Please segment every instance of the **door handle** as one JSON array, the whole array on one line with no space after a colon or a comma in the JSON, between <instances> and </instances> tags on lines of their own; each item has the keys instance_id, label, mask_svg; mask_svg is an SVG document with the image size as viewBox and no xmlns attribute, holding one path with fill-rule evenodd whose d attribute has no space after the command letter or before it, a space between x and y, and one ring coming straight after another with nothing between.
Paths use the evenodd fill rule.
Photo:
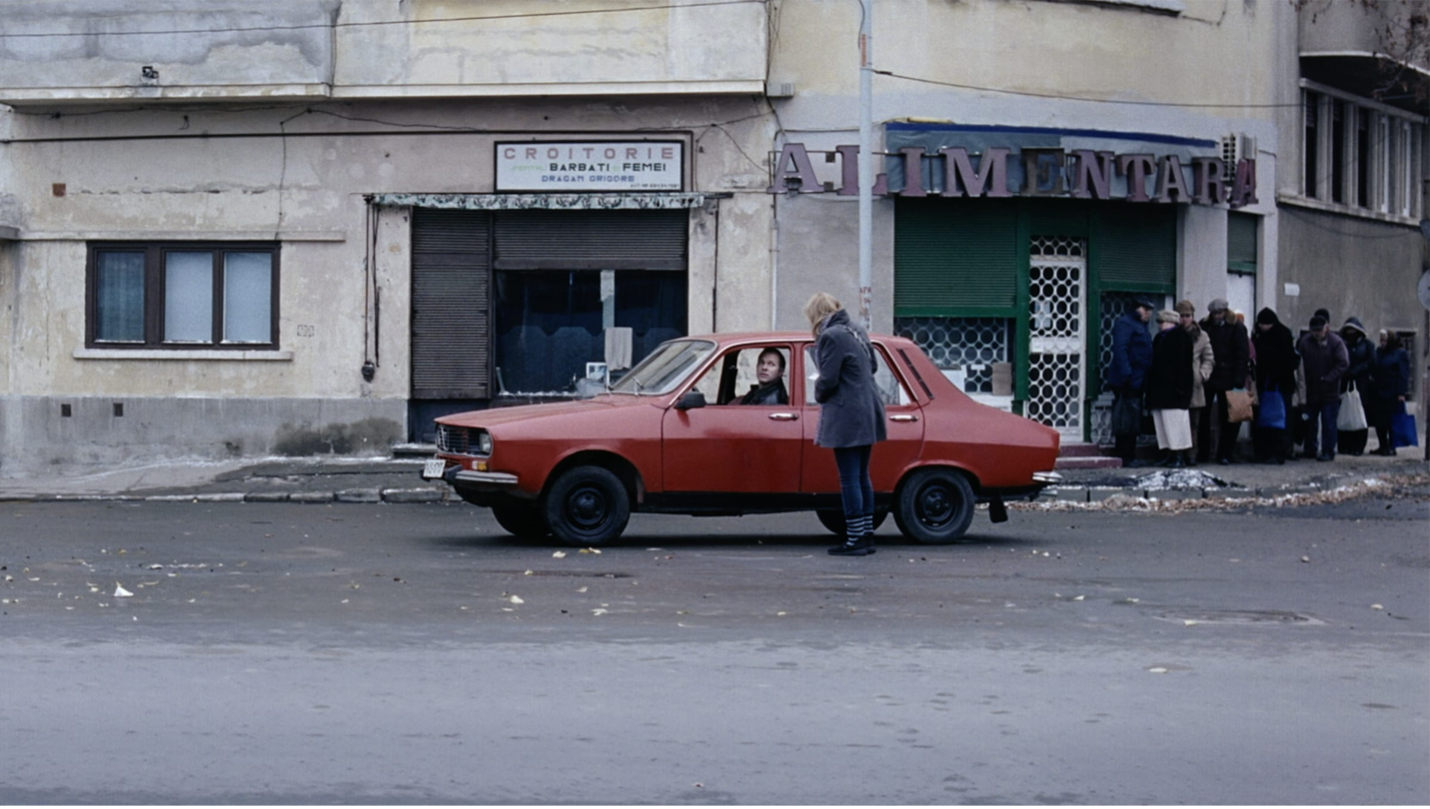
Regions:
<instances>
[{"instance_id":1,"label":"door handle","mask_svg":"<svg viewBox=\"0 0 1430 809\"><path fill-rule=\"evenodd\" d=\"M773 420L786 421L790 421L797 420L798 415L794 413L774 413L769 415L769 418Z\"/></svg>"},{"instance_id":2,"label":"door handle","mask_svg":"<svg viewBox=\"0 0 1430 809\"><path fill-rule=\"evenodd\" d=\"M889 421L900 422L914 422L918 421L918 417L916 415L908 414L898 414L889 416Z\"/></svg>"}]
</instances>

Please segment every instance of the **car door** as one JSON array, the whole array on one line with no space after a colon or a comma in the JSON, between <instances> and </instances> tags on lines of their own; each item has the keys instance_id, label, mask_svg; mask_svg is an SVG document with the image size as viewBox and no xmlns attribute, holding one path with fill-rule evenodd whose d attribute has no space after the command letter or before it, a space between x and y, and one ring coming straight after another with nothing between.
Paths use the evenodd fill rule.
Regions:
<instances>
[{"instance_id":1,"label":"car door","mask_svg":"<svg viewBox=\"0 0 1430 809\"><path fill-rule=\"evenodd\" d=\"M705 395L707 406L682 410L672 406L663 416L662 445L665 493L737 493L790 494L798 492L803 442L802 409L788 404L740 404L741 395L752 382L760 353L774 347L784 359L784 390L790 391L793 350L789 344L743 345L726 351L692 387Z\"/></svg>"},{"instance_id":2,"label":"car door","mask_svg":"<svg viewBox=\"0 0 1430 809\"><path fill-rule=\"evenodd\" d=\"M922 449L924 426L921 409L883 346L875 342L877 370L874 377L886 410L888 440L875 445L871 457L871 477L876 492L892 492L902 471L917 460ZM817 364L813 358L814 344L808 344L802 353L804 392L801 417L805 441L801 491L810 494L838 494L841 488L832 449L815 446L821 407L814 399L814 388L817 377Z\"/></svg>"}]
</instances>

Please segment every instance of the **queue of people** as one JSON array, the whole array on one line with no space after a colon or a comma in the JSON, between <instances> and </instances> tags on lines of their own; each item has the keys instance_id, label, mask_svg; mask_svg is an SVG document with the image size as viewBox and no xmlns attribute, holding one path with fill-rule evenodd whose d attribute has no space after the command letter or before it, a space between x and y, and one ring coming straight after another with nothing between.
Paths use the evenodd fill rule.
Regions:
<instances>
[{"instance_id":1,"label":"queue of people","mask_svg":"<svg viewBox=\"0 0 1430 809\"><path fill-rule=\"evenodd\" d=\"M1150 336L1146 325L1157 311L1150 299L1140 298L1114 325L1113 361L1105 379L1114 396L1112 422L1116 453L1127 467L1147 464L1134 456L1143 409L1150 412L1164 466L1176 468L1215 461L1231 465L1242 420L1252 421L1252 449L1257 462L1281 464L1296 457L1332 462L1338 453L1364 455L1371 428L1377 433L1377 455L1395 456L1395 419L1402 419L1410 382L1409 357L1395 331L1380 330L1378 346L1373 346L1360 318L1348 317L1339 330L1332 330L1328 310L1317 310L1298 341L1270 307L1258 311L1250 336L1239 313L1232 312L1224 298L1210 301L1206 318L1197 322L1192 301L1179 300L1174 311L1157 312L1155 336Z\"/></svg>"}]
</instances>

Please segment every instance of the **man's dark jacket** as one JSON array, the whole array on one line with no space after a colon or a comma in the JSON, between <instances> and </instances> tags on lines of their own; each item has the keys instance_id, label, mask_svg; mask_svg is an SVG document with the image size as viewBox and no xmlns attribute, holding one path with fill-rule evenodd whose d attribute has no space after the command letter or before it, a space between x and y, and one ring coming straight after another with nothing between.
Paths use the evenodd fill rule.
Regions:
<instances>
[{"instance_id":1,"label":"man's dark jacket","mask_svg":"<svg viewBox=\"0 0 1430 809\"><path fill-rule=\"evenodd\" d=\"M1152 341L1147 326L1135 311L1123 314L1113 325L1113 360L1105 378L1106 386L1115 391L1123 390L1140 391L1145 387L1147 372L1152 362Z\"/></svg>"},{"instance_id":2,"label":"man's dark jacket","mask_svg":"<svg viewBox=\"0 0 1430 809\"><path fill-rule=\"evenodd\" d=\"M1212 346L1215 360L1214 369L1203 387L1208 391L1225 391L1243 387L1249 368L1249 345L1247 332L1244 326L1228 318L1219 324L1209 316L1199 324L1208 335Z\"/></svg>"},{"instance_id":3,"label":"man's dark jacket","mask_svg":"<svg viewBox=\"0 0 1430 809\"><path fill-rule=\"evenodd\" d=\"M1302 358L1306 387L1306 402L1311 405L1325 404L1338 401L1340 397L1339 381L1349 367L1349 355L1345 344L1340 335L1327 331L1325 343L1318 340L1313 332L1302 336L1297 346Z\"/></svg>"}]
</instances>

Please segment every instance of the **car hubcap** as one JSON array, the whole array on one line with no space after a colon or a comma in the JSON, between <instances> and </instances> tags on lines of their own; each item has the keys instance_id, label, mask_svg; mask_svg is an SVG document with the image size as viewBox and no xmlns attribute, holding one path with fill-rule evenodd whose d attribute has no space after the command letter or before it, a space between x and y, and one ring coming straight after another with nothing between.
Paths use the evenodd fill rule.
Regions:
<instances>
[{"instance_id":1,"label":"car hubcap","mask_svg":"<svg viewBox=\"0 0 1430 809\"><path fill-rule=\"evenodd\" d=\"M569 502L568 513L573 524L582 529L590 529L597 528L606 520L608 513L607 501L603 494L597 490L588 488L579 490L573 493Z\"/></svg>"},{"instance_id":2,"label":"car hubcap","mask_svg":"<svg viewBox=\"0 0 1430 809\"><path fill-rule=\"evenodd\" d=\"M922 523L930 527L938 527L944 525L951 519L954 509L954 503L950 491L942 485L930 485L923 490L918 500L919 512L919 517Z\"/></svg>"}]
</instances>

